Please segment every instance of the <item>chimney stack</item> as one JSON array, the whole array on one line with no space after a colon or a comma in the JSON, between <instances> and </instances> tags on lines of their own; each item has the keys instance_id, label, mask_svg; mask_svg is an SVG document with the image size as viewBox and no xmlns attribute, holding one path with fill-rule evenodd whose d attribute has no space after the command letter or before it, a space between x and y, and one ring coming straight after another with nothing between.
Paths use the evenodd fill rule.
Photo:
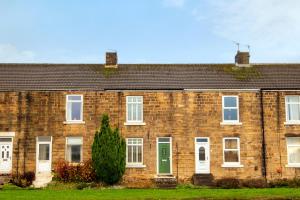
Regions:
<instances>
[{"instance_id":1,"label":"chimney stack","mask_svg":"<svg viewBox=\"0 0 300 200\"><path fill-rule=\"evenodd\" d=\"M235 57L235 63L237 66L244 67L249 67L250 65L249 59L250 61L250 56L249 52L245 52L237 51L237 53Z\"/></svg>"},{"instance_id":2,"label":"chimney stack","mask_svg":"<svg viewBox=\"0 0 300 200\"><path fill-rule=\"evenodd\" d=\"M118 66L117 52L106 52L106 57L105 68L117 68Z\"/></svg>"}]
</instances>

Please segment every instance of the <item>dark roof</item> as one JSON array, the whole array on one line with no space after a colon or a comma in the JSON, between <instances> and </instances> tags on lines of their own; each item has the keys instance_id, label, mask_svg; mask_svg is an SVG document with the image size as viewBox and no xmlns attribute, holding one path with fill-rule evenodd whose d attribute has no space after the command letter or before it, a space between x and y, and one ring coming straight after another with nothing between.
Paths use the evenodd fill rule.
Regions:
<instances>
[{"instance_id":1,"label":"dark roof","mask_svg":"<svg viewBox=\"0 0 300 200\"><path fill-rule=\"evenodd\" d=\"M39 90L99 90L138 89L200 89L251 89L268 88L295 89L300 88L300 64L254 64L250 67L246 69L237 67L233 64L119 64L118 69L105 69L103 64L0 64L0 91Z\"/></svg>"}]
</instances>

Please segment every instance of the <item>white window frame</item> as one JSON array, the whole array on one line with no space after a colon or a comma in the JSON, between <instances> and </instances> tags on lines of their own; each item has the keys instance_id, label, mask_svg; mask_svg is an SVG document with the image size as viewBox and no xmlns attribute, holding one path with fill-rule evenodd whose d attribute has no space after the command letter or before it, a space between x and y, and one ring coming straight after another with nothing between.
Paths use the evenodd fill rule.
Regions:
<instances>
[{"instance_id":1,"label":"white window frame","mask_svg":"<svg viewBox=\"0 0 300 200\"><path fill-rule=\"evenodd\" d=\"M300 96L298 95L289 95L285 96L285 107L286 113L285 111L286 117L286 122L283 124L300 124L300 119L298 120L289 120L289 112L288 105L293 104L300 104ZM289 98L287 97L297 97L299 98L299 102L297 103L288 103L287 99Z\"/></svg>"},{"instance_id":2,"label":"white window frame","mask_svg":"<svg viewBox=\"0 0 300 200\"><path fill-rule=\"evenodd\" d=\"M243 124L238 120L240 120L239 113L239 96L235 95L229 95L227 96L222 96L222 120L221 125L239 125ZM225 113L224 110L226 109L236 109L237 111L237 120L225 120L224 117ZM236 107L225 107L225 98L227 97L234 97L236 100Z\"/></svg>"},{"instance_id":3,"label":"white window frame","mask_svg":"<svg viewBox=\"0 0 300 200\"><path fill-rule=\"evenodd\" d=\"M236 137L224 137L223 140L223 162L222 167L243 167L243 165L241 165L240 150L240 138ZM237 151L238 153L238 162L225 162L225 151ZM225 141L229 139L233 139L237 140L237 149L225 149Z\"/></svg>"},{"instance_id":4,"label":"white window frame","mask_svg":"<svg viewBox=\"0 0 300 200\"><path fill-rule=\"evenodd\" d=\"M143 121L143 96L126 96L126 123L125 121L124 125L145 125L145 123ZM141 102L135 102L130 104L141 104L141 120L129 120L128 117L129 112L128 111L129 98L135 98L133 97L140 98L141 98Z\"/></svg>"},{"instance_id":5,"label":"white window frame","mask_svg":"<svg viewBox=\"0 0 300 200\"><path fill-rule=\"evenodd\" d=\"M70 95L66 95L66 123L81 123L85 122L83 120L83 95L71 94ZM68 119L68 103L70 102L78 102L76 103L80 102L81 104L81 109L80 118L81 118L80 120L76 120ZM71 96L80 96L81 98L81 100L70 100L67 98ZM70 117L72 118L72 112Z\"/></svg>"},{"instance_id":6,"label":"white window frame","mask_svg":"<svg viewBox=\"0 0 300 200\"><path fill-rule=\"evenodd\" d=\"M77 163L79 164L80 163L83 162L83 137L77 136L70 136L66 137L65 153L65 160L68 162L73 163ZM80 156L80 162L78 163L78 162L73 162L70 160L68 160L68 153L69 155L68 148L68 144L69 146L68 139L70 138L76 139L81 139L81 144L73 144L76 145L81 145Z\"/></svg>"},{"instance_id":7,"label":"white window frame","mask_svg":"<svg viewBox=\"0 0 300 200\"><path fill-rule=\"evenodd\" d=\"M143 142L143 138L126 138L126 167L129 168L142 168L146 166L143 163L144 154L143 149L144 151L143 147L144 143ZM128 162L128 141L132 139L136 139L141 140L141 144L129 144L132 145L137 146L141 146L141 154L142 152L141 158L141 162Z\"/></svg>"},{"instance_id":8,"label":"white window frame","mask_svg":"<svg viewBox=\"0 0 300 200\"><path fill-rule=\"evenodd\" d=\"M288 142L287 138L300 138L300 137L286 137L287 152L287 161L288 165L287 163L286 167L300 167L300 163L290 163L289 160L290 160L289 157L289 147L300 147L300 145L289 145Z\"/></svg>"}]
</instances>

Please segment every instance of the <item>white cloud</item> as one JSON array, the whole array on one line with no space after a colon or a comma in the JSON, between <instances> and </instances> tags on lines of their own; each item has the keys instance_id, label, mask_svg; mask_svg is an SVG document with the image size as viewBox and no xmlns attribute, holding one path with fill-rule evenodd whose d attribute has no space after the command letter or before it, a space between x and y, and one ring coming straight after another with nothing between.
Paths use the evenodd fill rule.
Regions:
<instances>
[{"instance_id":1,"label":"white cloud","mask_svg":"<svg viewBox=\"0 0 300 200\"><path fill-rule=\"evenodd\" d=\"M183 7L186 2L186 0L163 0L163 4L166 6L171 7L176 7L178 8Z\"/></svg>"},{"instance_id":2,"label":"white cloud","mask_svg":"<svg viewBox=\"0 0 300 200\"><path fill-rule=\"evenodd\" d=\"M36 55L35 54L33 51L23 50L18 49L17 47L11 44L0 44L0 63L10 63L29 62L34 62L35 60Z\"/></svg>"},{"instance_id":3,"label":"white cloud","mask_svg":"<svg viewBox=\"0 0 300 200\"><path fill-rule=\"evenodd\" d=\"M212 31L215 34L229 40L233 40L252 45L252 51L259 60L286 61L299 61L300 57L300 47L299 43L300 39L300 1L296 0L230 0L219 0L217 1L205 0L209 8L209 12L201 12L200 6L192 11L192 15L198 20L205 20L210 22Z\"/></svg>"}]
</instances>

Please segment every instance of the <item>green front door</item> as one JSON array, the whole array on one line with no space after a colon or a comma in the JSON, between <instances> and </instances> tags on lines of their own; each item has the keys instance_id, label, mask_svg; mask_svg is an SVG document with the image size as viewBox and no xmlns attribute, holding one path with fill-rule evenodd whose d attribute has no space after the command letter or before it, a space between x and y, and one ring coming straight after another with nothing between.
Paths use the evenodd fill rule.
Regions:
<instances>
[{"instance_id":1,"label":"green front door","mask_svg":"<svg viewBox=\"0 0 300 200\"><path fill-rule=\"evenodd\" d=\"M159 150L158 154L159 160L158 159L159 169L159 174L169 174L171 173L170 168L170 143L158 143L158 150Z\"/></svg>"}]
</instances>

